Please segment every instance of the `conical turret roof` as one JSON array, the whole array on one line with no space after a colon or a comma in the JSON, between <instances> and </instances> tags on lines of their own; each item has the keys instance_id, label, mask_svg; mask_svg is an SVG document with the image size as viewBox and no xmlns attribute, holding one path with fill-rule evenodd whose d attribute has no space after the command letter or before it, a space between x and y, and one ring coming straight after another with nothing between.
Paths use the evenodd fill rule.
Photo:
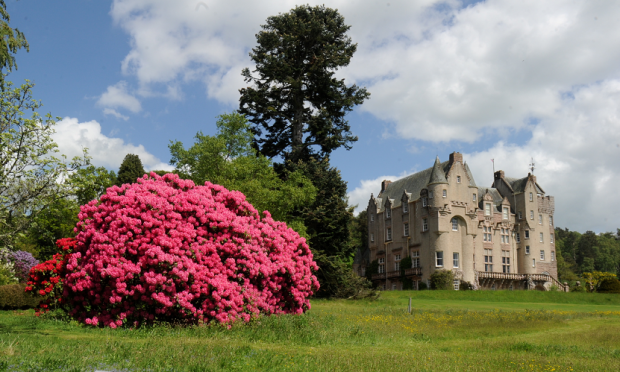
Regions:
<instances>
[{"instance_id":1,"label":"conical turret roof","mask_svg":"<svg viewBox=\"0 0 620 372\"><path fill-rule=\"evenodd\" d=\"M428 184L443 183L448 183L443 170L438 156L437 156L433 167L431 173L430 179Z\"/></svg>"}]
</instances>

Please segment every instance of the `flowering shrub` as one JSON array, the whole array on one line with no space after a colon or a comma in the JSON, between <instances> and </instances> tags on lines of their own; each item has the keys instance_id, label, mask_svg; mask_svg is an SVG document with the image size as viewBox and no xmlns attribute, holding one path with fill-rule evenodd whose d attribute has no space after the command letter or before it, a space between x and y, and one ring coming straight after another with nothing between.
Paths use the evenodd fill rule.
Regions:
<instances>
[{"instance_id":1,"label":"flowering shrub","mask_svg":"<svg viewBox=\"0 0 620 372\"><path fill-rule=\"evenodd\" d=\"M16 252L12 252L12 257L11 259L14 265L15 275L19 280L20 282L24 282L28 280L28 276L31 268L37 265L39 261L33 257L31 253L23 251L18 251Z\"/></svg>"},{"instance_id":2,"label":"flowering shrub","mask_svg":"<svg viewBox=\"0 0 620 372\"><path fill-rule=\"evenodd\" d=\"M115 328L126 323L136 326L157 320L189 323L214 322L229 324L237 320L249 321L251 317L259 314L300 313L310 308L308 297L318 289L319 284L312 272L318 269L304 238L281 222L275 222L267 211L262 219L243 194L208 182L202 187L171 173L161 177L152 172L135 183L111 187L101 198L81 207L74 250L67 258L63 289L63 305L75 319L87 324Z\"/></svg>"},{"instance_id":3,"label":"flowering shrub","mask_svg":"<svg viewBox=\"0 0 620 372\"><path fill-rule=\"evenodd\" d=\"M48 312L51 306L62 304L62 287L68 256L72 251L76 244L76 240L72 238L59 239L56 243L59 248L61 248L61 252L54 255L52 259L39 264L32 267L29 273L29 278L25 290L39 296L43 297L39 305L35 307L35 315L38 316L42 313Z\"/></svg>"}]
</instances>

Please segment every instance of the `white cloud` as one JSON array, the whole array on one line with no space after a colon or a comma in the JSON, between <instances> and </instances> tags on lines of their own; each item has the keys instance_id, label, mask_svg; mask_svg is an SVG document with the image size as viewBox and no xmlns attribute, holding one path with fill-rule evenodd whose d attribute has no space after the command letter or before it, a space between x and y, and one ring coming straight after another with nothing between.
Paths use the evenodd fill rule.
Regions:
<instances>
[{"instance_id":1,"label":"white cloud","mask_svg":"<svg viewBox=\"0 0 620 372\"><path fill-rule=\"evenodd\" d=\"M56 124L56 132L52 137L59 147L60 152L65 155L70 159L76 156L81 156L83 148L88 148L89 156L92 156L92 163L97 166L102 166L117 171L125 156L130 153L138 155L146 171L155 170L170 170L175 169L171 165L164 163L145 149L143 145L136 146L131 144L126 144L122 139L109 137L101 133L101 127L98 122L92 121L81 123L75 118L64 118Z\"/></svg>"},{"instance_id":2,"label":"white cloud","mask_svg":"<svg viewBox=\"0 0 620 372\"><path fill-rule=\"evenodd\" d=\"M106 92L103 93L97 102L97 105L108 109L107 113L104 108L104 113L109 114L113 111L117 113L119 112L109 109L123 108L135 113L139 112L142 109L140 101L127 91L127 81L121 81L116 84L107 88Z\"/></svg>"},{"instance_id":3,"label":"white cloud","mask_svg":"<svg viewBox=\"0 0 620 372\"><path fill-rule=\"evenodd\" d=\"M130 118L126 116L121 114L115 110L114 109L106 108L102 112L106 115L110 115L114 116L119 119L122 119L126 121Z\"/></svg>"}]
</instances>

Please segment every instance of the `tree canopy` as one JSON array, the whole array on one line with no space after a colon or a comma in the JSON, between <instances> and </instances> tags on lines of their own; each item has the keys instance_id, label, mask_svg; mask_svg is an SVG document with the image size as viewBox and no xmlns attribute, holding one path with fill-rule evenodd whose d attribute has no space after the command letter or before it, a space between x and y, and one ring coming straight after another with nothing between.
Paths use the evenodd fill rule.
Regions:
<instances>
[{"instance_id":1,"label":"tree canopy","mask_svg":"<svg viewBox=\"0 0 620 372\"><path fill-rule=\"evenodd\" d=\"M59 152L57 144L51 138L56 122L49 113L42 118L36 111L43 105L32 98L32 83L27 80L22 86L12 89L12 83L8 81L0 92L0 110L2 117L0 124L0 246L13 246L14 242L27 229L37 214L60 199L74 194L74 185L66 181L74 171L90 163L85 149L82 157L75 157L69 162L64 155L57 157ZM24 117L25 111L32 111L30 119Z\"/></svg>"},{"instance_id":2,"label":"tree canopy","mask_svg":"<svg viewBox=\"0 0 620 372\"><path fill-rule=\"evenodd\" d=\"M238 190L245 194L247 200L260 212L268 210L275 220L283 221L303 236L307 237L303 219L292 214L293 211L311 203L315 198L316 190L311 181L300 172L287 172L285 181L281 179L269 159L261 155L257 156L255 151L250 147L252 135L246 119L240 114L235 112L218 116L218 133L214 136L205 135L200 132L196 134L196 142L186 150L180 141L170 142L171 163L182 178L191 179L197 184L203 184L207 181L224 186L230 190Z\"/></svg>"},{"instance_id":3,"label":"tree canopy","mask_svg":"<svg viewBox=\"0 0 620 372\"><path fill-rule=\"evenodd\" d=\"M7 73L12 71L13 68L17 69L17 66L14 55L18 49L24 48L29 52L29 45L23 33L16 28L14 29L9 26L10 17L6 9L6 4L4 0L0 0L0 70L6 69ZM0 74L0 86L4 85L4 74Z\"/></svg>"},{"instance_id":4,"label":"tree canopy","mask_svg":"<svg viewBox=\"0 0 620 372\"><path fill-rule=\"evenodd\" d=\"M145 173L142 163L138 155L132 154L127 154L124 159L119 169L117 178L116 185L128 184L135 183L138 178L142 177Z\"/></svg>"},{"instance_id":5,"label":"tree canopy","mask_svg":"<svg viewBox=\"0 0 620 372\"><path fill-rule=\"evenodd\" d=\"M339 147L351 148L351 144L358 139L352 134L345 116L356 105L360 104L371 95L366 90L355 85L347 86L343 80L333 77L338 68L348 65L357 47L345 33L351 28L345 24L343 16L336 10L320 6L301 5L287 13L269 17L256 37L258 46L252 49L250 56L256 67L252 74L247 67L242 71L245 81L255 85L240 89L240 107L239 112L246 115L253 124L253 131L256 136L254 146L264 155L271 158L280 155L294 162L308 159L312 156L320 160Z\"/></svg>"}]
</instances>

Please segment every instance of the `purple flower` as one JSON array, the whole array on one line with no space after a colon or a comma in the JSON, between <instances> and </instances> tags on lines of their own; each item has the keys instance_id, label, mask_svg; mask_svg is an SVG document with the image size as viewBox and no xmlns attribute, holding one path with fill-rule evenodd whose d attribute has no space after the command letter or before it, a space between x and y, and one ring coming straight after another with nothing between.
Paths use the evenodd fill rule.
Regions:
<instances>
[{"instance_id":1,"label":"purple flower","mask_svg":"<svg viewBox=\"0 0 620 372\"><path fill-rule=\"evenodd\" d=\"M16 252L11 252L12 256L10 259L14 264L15 276L21 281L19 282L24 282L28 280L30 269L40 263L34 258L31 253L23 251L18 251Z\"/></svg>"}]
</instances>

